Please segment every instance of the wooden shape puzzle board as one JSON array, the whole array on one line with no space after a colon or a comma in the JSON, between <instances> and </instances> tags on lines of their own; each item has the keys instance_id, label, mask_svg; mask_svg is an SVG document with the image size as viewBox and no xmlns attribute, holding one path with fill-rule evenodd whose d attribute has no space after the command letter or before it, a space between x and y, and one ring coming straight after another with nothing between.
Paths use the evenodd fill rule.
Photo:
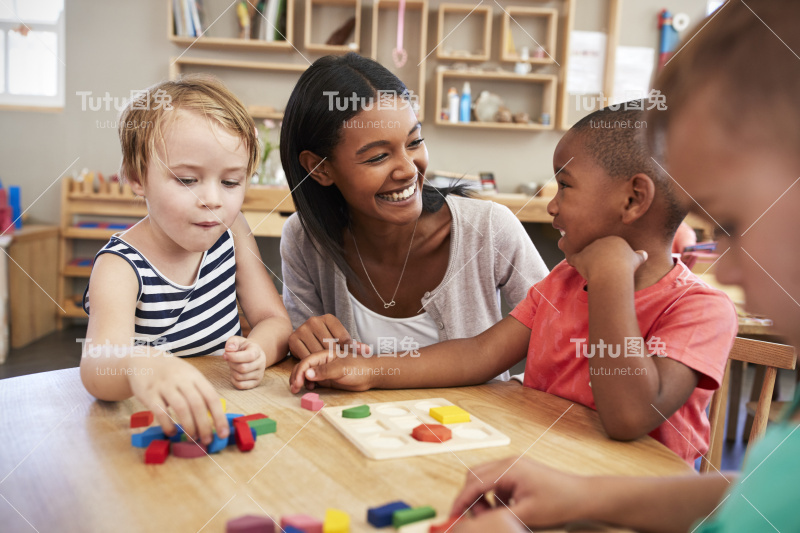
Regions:
<instances>
[{"instance_id":1,"label":"wooden shape puzzle board","mask_svg":"<svg viewBox=\"0 0 800 533\"><path fill-rule=\"evenodd\" d=\"M471 421L466 423L449 424L445 426L452 430L452 439L441 443L418 442L411 435L412 429L421 424L435 425L439 423L428 415L430 408L451 405L452 403L442 398L433 398L406 401L369 404L371 416L360 419L350 419L342 417L342 411L355 405L328 407L322 409L323 416L364 454L369 458L378 460L417 456L465 450L504 446L510 444L510 438L470 413Z\"/></svg>"}]
</instances>

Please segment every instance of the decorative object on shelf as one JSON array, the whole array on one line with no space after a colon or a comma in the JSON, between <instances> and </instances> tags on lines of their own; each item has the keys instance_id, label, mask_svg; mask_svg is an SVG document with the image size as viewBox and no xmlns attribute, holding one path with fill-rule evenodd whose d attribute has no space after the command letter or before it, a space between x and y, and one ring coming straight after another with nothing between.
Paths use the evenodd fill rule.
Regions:
<instances>
[{"instance_id":1,"label":"decorative object on shelf","mask_svg":"<svg viewBox=\"0 0 800 533\"><path fill-rule=\"evenodd\" d=\"M501 107L494 116L494 121L502 123L512 123L513 117L511 111L505 107Z\"/></svg>"},{"instance_id":2,"label":"decorative object on shelf","mask_svg":"<svg viewBox=\"0 0 800 533\"><path fill-rule=\"evenodd\" d=\"M451 87L448 92L448 108L449 114L448 118L450 123L458 123L459 100L458 90L454 87Z\"/></svg>"},{"instance_id":3,"label":"decorative object on shelf","mask_svg":"<svg viewBox=\"0 0 800 533\"><path fill-rule=\"evenodd\" d=\"M530 121L530 117L528 113L526 112L519 112L513 115L513 123L528 124Z\"/></svg>"},{"instance_id":4,"label":"decorative object on shelf","mask_svg":"<svg viewBox=\"0 0 800 533\"><path fill-rule=\"evenodd\" d=\"M481 92L474 106L474 112L476 120L480 122L492 122L496 120L496 116L498 112L503 106L504 103L502 98L498 95L485 90Z\"/></svg>"},{"instance_id":5,"label":"decorative object on shelf","mask_svg":"<svg viewBox=\"0 0 800 533\"><path fill-rule=\"evenodd\" d=\"M401 68L406 64L408 56L407 52L404 48L403 38L404 28L405 4L405 0L399 0L398 13L397 40L397 47L392 51L392 56L394 63L397 68Z\"/></svg>"},{"instance_id":6,"label":"decorative object on shelf","mask_svg":"<svg viewBox=\"0 0 800 533\"><path fill-rule=\"evenodd\" d=\"M550 114L545 112L546 113L542 113L540 119L540 123L543 125L550 125L551 119Z\"/></svg>"},{"instance_id":7,"label":"decorative object on shelf","mask_svg":"<svg viewBox=\"0 0 800 533\"><path fill-rule=\"evenodd\" d=\"M325 44L328 45L336 45L340 46L346 44L356 25L356 17L353 16L333 32Z\"/></svg>"},{"instance_id":8,"label":"decorative object on shelf","mask_svg":"<svg viewBox=\"0 0 800 533\"><path fill-rule=\"evenodd\" d=\"M459 122L466 123L470 122L471 118L471 109L472 105L471 98L471 89L469 81L465 81L463 86L460 104L459 118Z\"/></svg>"},{"instance_id":9,"label":"decorative object on shelf","mask_svg":"<svg viewBox=\"0 0 800 533\"><path fill-rule=\"evenodd\" d=\"M255 13L255 7L247 1L243 0L237 3L236 14L239 26L239 39L249 40L251 37L251 24L252 18Z\"/></svg>"},{"instance_id":10,"label":"decorative object on shelf","mask_svg":"<svg viewBox=\"0 0 800 533\"><path fill-rule=\"evenodd\" d=\"M529 50L527 46L521 48L520 53L520 60L515 65L514 71L518 74L527 74L531 72L532 66L529 62L530 59Z\"/></svg>"},{"instance_id":11,"label":"decorative object on shelf","mask_svg":"<svg viewBox=\"0 0 800 533\"><path fill-rule=\"evenodd\" d=\"M480 178L482 190L482 194L486 195L490 195L497 194L498 191L497 188L494 175L492 172L480 172Z\"/></svg>"},{"instance_id":12,"label":"decorative object on shelf","mask_svg":"<svg viewBox=\"0 0 800 533\"><path fill-rule=\"evenodd\" d=\"M275 129L280 130L280 123L276 124L272 119L265 119L258 125L259 133L259 140L261 144L261 160L257 172L253 177L251 182L254 184L269 185L275 185L281 183L281 177L285 182L285 175L281 166L279 157L277 161L271 156L273 153L278 153L279 143L271 141L271 132Z\"/></svg>"}]
</instances>

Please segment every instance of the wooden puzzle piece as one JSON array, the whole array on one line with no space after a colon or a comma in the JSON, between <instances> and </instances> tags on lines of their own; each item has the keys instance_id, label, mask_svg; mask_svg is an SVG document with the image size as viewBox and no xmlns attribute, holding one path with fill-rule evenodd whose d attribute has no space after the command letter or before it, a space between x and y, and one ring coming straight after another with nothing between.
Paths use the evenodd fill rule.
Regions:
<instances>
[{"instance_id":1,"label":"wooden puzzle piece","mask_svg":"<svg viewBox=\"0 0 800 533\"><path fill-rule=\"evenodd\" d=\"M371 414L369 405L364 404L359 406L354 407L345 409L342 412L342 417L346 418L357 419L369 417Z\"/></svg>"},{"instance_id":2,"label":"wooden puzzle piece","mask_svg":"<svg viewBox=\"0 0 800 533\"><path fill-rule=\"evenodd\" d=\"M442 523L433 525L430 526L428 533L447 533L452 530L453 526L461 519L460 515L459 517L453 517Z\"/></svg>"},{"instance_id":3,"label":"wooden puzzle piece","mask_svg":"<svg viewBox=\"0 0 800 533\"><path fill-rule=\"evenodd\" d=\"M405 525L415 522L436 517L436 511L430 506L423 506L425 507L420 507L396 510L393 515L392 524L395 528L399 528Z\"/></svg>"},{"instance_id":4,"label":"wooden puzzle piece","mask_svg":"<svg viewBox=\"0 0 800 533\"><path fill-rule=\"evenodd\" d=\"M206 455L207 448L201 444L190 442L177 442L171 445L172 454L177 457L184 458L196 458Z\"/></svg>"},{"instance_id":5,"label":"wooden puzzle piece","mask_svg":"<svg viewBox=\"0 0 800 533\"><path fill-rule=\"evenodd\" d=\"M406 502L396 501L381 506L368 509L367 520L374 528L381 528L391 526L394 512L398 510L411 508Z\"/></svg>"},{"instance_id":6,"label":"wooden puzzle piece","mask_svg":"<svg viewBox=\"0 0 800 533\"><path fill-rule=\"evenodd\" d=\"M209 454L217 453L227 446L228 442L228 438L221 438L214 431L212 442L208 445L207 450Z\"/></svg>"},{"instance_id":7,"label":"wooden puzzle piece","mask_svg":"<svg viewBox=\"0 0 800 533\"><path fill-rule=\"evenodd\" d=\"M455 405L448 405L450 406L432 407L429 412L430 416L442 424L450 424L470 422L470 414L466 411Z\"/></svg>"},{"instance_id":8,"label":"wooden puzzle piece","mask_svg":"<svg viewBox=\"0 0 800 533\"><path fill-rule=\"evenodd\" d=\"M323 526L323 533L349 533L350 523L350 518L348 514L343 511L335 509L326 509L325 518Z\"/></svg>"},{"instance_id":9,"label":"wooden puzzle piece","mask_svg":"<svg viewBox=\"0 0 800 533\"><path fill-rule=\"evenodd\" d=\"M282 517L280 524L284 531L288 533L290 527L294 528L304 533L323 533L323 523L319 520L308 515L300 514L293 515L286 515Z\"/></svg>"},{"instance_id":10,"label":"wooden puzzle piece","mask_svg":"<svg viewBox=\"0 0 800 533\"><path fill-rule=\"evenodd\" d=\"M163 464L169 454L170 446L170 442L167 440L153 440L146 449L144 458L146 464Z\"/></svg>"},{"instance_id":11,"label":"wooden puzzle piece","mask_svg":"<svg viewBox=\"0 0 800 533\"><path fill-rule=\"evenodd\" d=\"M451 439L452 437L452 433L450 429L442 425L432 424L421 424L413 429L412 433L412 437L417 440L423 442L441 443Z\"/></svg>"},{"instance_id":12,"label":"wooden puzzle piece","mask_svg":"<svg viewBox=\"0 0 800 533\"><path fill-rule=\"evenodd\" d=\"M226 533L274 533L275 529L275 524L268 516L246 515L228 521L226 525Z\"/></svg>"},{"instance_id":13,"label":"wooden puzzle piece","mask_svg":"<svg viewBox=\"0 0 800 533\"><path fill-rule=\"evenodd\" d=\"M303 395L301 399L301 407L308 410L313 411L318 411L324 406L324 402L320 400L318 394L309 392Z\"/></svg>"},{"instance_id":14,"label":"wooden puzzle piece","mask_svg":"<svg viewBox=\"0 0 800 533\"><path fill-rule=\"evenodd\" d=\"M245 417L241 417L234 420L235 433L236 437L236 444L240 451L245 452L252 450L255 445L255 438L254 438L250 428L246 421L242 420Z\"/></svg>"},{"instance_id":15,"label":"wooden puzzle piece","mask_svg":"<svg viewBox=\"0 0 800 533\"><path fill-rule=\"evenodd\" d=\"M153 413L150 411L143 411L132 414L130 420L130 428L146 427L153 423L154 417Z\"/></svg>"}]
</instances>

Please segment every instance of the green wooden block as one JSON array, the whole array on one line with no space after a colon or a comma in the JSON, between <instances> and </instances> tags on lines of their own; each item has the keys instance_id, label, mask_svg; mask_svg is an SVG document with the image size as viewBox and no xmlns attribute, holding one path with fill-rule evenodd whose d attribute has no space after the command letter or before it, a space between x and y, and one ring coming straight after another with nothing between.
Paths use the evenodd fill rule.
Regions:
<instances>
[{"instance_id":1,"label":"green wooden block","mask_svg":"<svg viewBox=\"0 0 800 533\"><path fill-rule=\"evenodd\" d=\"M408 524L424 520L433 518L436 516L436 512L434 508L430 506L423 506L425 507L420 507L398 510L393 513L392 524L394 528L399 528Z\"/></svg>"},{"instance_id":2,"label":"green wooden block","mask_svg":"<svg viewBox=\"0 0 800 533\"><path fill-rule=\"evenodd\" d=\"M277 425L275 420L270 418L262 418L264 419L249 420L248 423L249 427L255 429L257 436L276 432Z\"/></svg>"},{"instance_id":3,"label":"green wooden block","mask_svg":"<svg viewBox=\"0 0 800 533\"><path fill-rule=\"evenodd\" d=\"M365 404L351 408L346 409L342 411L342 417L347 418L355 419L360 418L365 418L370 416L371 414L369 406Z\"/></svg>"}]
</instances>

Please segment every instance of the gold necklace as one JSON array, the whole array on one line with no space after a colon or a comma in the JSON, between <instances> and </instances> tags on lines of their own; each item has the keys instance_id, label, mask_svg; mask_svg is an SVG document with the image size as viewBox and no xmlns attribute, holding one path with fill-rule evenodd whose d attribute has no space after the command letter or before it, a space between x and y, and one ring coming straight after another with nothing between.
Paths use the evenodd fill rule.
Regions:
<instances>
[{"instance_id":1,"label":"gold necklace","mask_svg":"<svg viewBox=\"0 0 800 533\"><path fill-rule=\"evenodd\" d=\"M412 247L415 233L419 219L418 217L415 224L408 251L401 273L398 283L390 301L387 303L380 295L370 277L365 266L356 241L352 227L350 229L355 248L365 274L373 289L383 304L385 309L387 309L396 305L395 297L401 283L407 263Z\"/></svg>"}]
</instances>

